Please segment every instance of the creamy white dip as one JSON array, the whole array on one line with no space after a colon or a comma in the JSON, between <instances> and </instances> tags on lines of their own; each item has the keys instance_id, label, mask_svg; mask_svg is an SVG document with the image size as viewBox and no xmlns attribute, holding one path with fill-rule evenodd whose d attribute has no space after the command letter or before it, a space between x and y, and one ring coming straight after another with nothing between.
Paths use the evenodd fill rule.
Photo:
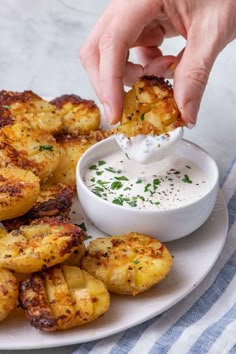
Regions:
<instances>
[{"instance_id":1,"label":"creamy white dip","mask_svg":"<svg viewBox=\"0 0 236 354\"><path fill-rule=\"evenodd\" d=\"M177 155L173 154L161 161L146 165L140 164L127 158L122 151L117 151L103 157L89 166L83 178L85 183L90 190L99 197L109 202L119 205L141 209L157 209L164 210L178 207L186 205L200 198L208 192L209 188L209 181L203 171L195 164L190 161L181 158Z\"/></svg>"}]
</instances>

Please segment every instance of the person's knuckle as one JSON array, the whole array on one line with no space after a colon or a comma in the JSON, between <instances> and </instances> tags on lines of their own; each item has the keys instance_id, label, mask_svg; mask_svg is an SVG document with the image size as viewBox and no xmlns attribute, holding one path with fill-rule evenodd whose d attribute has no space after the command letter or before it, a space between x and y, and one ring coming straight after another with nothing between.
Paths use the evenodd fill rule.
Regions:
<instances>
[{"instance_id":1,"label":"person's knuckle","mask_svg":"<svg viewBox=\"0 0 236 354\"><path fill-rule=\"evenodd\" d=\"M187 76L192 81L194 85L200 89L202 89L206 86L209 76L209 71L206 67L202 66L198 66L191 68Z\"/></svg>"},{"instance_id":2,"label":"person's knuckle","mask_svg":"<svg viewBox=\"0 0 236 354\"><path fill-rule=\"evenodd\" d=\"M99 51L106 51L106 50L111 48L114 47L115 37L114 39L114 34L110 31L106 31L101 37L98 44L99 48Z\"/></svg>"}]
</instances>

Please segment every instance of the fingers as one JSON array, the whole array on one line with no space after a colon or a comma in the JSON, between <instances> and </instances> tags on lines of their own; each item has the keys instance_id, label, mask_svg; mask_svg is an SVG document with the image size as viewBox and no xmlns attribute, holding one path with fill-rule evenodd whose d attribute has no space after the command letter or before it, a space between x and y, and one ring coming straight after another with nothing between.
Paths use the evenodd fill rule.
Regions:
<instances>
[{"instance_id":1,"label":"fingers","mask_svg":"<svg viewBox=\"0 0 236 354\"><path fill-rule=\"evenodd\" d=\"M187 45L183 53L181 53L182 57L174 73L174 93L176 102L180 110L182 118L185 121L187 126L193 126L196 122L202 96L206 87L211 69L218 53L215 41L210 42L209 38L204 34L200 33L199 30L192 30L189 34Z\"/></svg>"},{"instance_id":2,"label":"fingers","mask_svg":"<svg viewBox=\"0 0 236 354\"><path fill-rule=\"evenodd\" d=\"M143 74L142 67L138 65L127 63L127 57L129 49L132 48L148 23L152 22L157 12L157 6L155 2L150 6L145 6L145 2L141 2L137 7L136 1L131 1L127 2L112 1L110 9L102 18L90 36L86 44L80 54L81 61L85 68L99 98L104 105L104 109L108 120L112 124L118 122L121 116L122 107L123 103L124 83L130 83Z\"/></svg>"}]
</instances>

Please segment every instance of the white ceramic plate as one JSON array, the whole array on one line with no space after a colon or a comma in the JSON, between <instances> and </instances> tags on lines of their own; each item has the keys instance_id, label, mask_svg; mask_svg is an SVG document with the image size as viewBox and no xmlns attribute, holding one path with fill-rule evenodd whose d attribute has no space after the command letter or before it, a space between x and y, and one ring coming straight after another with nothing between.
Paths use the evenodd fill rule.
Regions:
<instances>
[{"instance_id":1,"label":"white ceramic plate","mask_svg":"<svg viewBox=\"0 0 236 354\"><path fill-rule=\"evenodd\" d=\"M111 296L111 306L108 312L101 318L87 325L63 332L53 333L49 334L40 332L30 326L21 310L13 311L9 317L0 324L0 349L4 350L9 349L32 349L62 346L94 340L111 335L136 325L161 313L177 303L193 290L203 279L214 265L223 247L226 238L228 226L228 219L226 205L220 191L213 211L207 222L190 236L174 241L167 243L168 247L174 257L174 265L168 277L157 286L143 294L136 297L116 296ZM72 222L77 223L85 222L89 235L97 237L102 235L101 231L97 230L87 219L84 215L79 205L78 201L75 201L72 212Z\"/></svg>"}]
</instances>

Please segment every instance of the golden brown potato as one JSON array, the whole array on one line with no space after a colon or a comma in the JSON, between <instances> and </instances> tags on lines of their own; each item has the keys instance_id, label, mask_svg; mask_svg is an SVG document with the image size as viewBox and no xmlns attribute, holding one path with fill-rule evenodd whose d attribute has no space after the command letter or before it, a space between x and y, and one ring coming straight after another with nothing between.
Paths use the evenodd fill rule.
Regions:
<instances>
[{"instance_id":1,"label":"golden brown potato","mask_svg":"<svg viewBox=\"0 0 236 354\"><path fill-rule=\"evenodd\" d=\"M61 216L68 217L72 204L73 196L74 192L72 188L68 186L64 185L60 183L56 184L51 184L48 182L42 185L38 196L36 201L28 212L23 215L19 217L8 220L4 220L2 223L7 230L10 231L17 229L23 225L29 225L34 219L38 219L44 217Z\"/></svg>"},{"instance_id":2,"label":"golden brown potato","mask_svg":"<svg viewBox=\"0 0 236 354\"><path fill-rule=\"evenodd\" d=\"M13 166L17 166L23 169L32 171L35 175L39 176L42 181L49 177L58 165L60 158L60 149L56 141L52 135L43 130L31 128L23 123L18 123L3 127L0 131L0 167Z\"/></svg>"},{"instance_id":3,"label":"golden brown potato","mask_svg":"<svg viewBox=\"0 0 236 354\"><path fill-rule=\"evenodd\" d=\"M90 242L86 252L86 256L82 260L82 268L86 270L97 278L103 280L110 292L128 295L136 295L150 288L162 280L170 271L172 264L172 257L166 247L160 242L152 237L136 233L131 233L126 235L101 238L96 239Z\"/></svg>"},{"instance_id":4,"label":"golden brown potato","mask_svg":"<svg viewBox=\"0 0 236 354\"><path fill-rule=\"evenodd\" d=\"M49 332L59 330L63 330L88 323L96 319L102 315L108 310L110 302L109 294L103 282L95 278L91 275L77 267L73 267L65 265L61 265L48 269L41 273L32 274L29 278L21 282L19 289L19 298L21 306L25 310L25 314L31 325L43 331Z\"/></svg>"},{"instance_id":5,"label":"golden brown potato","mask_svg":"<svg viewBox=\"0 0 236 354\"><path fill-rule=\"evenodd\" d=\"M8 167L6 168L0 168L0 220L10 219L22 215L28 211L32 207L36 200L38 196L40 188L39 178L29 171L14 167Z\"/></svg>"},{"instance_id":6,"label":"golden brown potato","mask_svg":"<svg viewBox=\"0 0 236 354\"><path fill-rule=\"evenodd\" d=\"M56 111L55 106L44 100L40 97L31 91L17 92L13 92L4 90L0 92L0 127L10 124L18 122L23 122L28 125L35 129L39 128L44 130L50 133L56 133L60 131L62 126L62 121L60 115Z\"/></svg>"},{"instance_id":7,"label":"golden brown potato","mask_svg":"<svg viewBox=\"0 0 236 354\"><path fill-rule=\"evenodd\" d=\"M75 188L76 182L75 178L76 166L79 160L82 155L89 147L93 145L97 142L104 139L112 134L111 132L107 131L97 130L99 131L90 132L90 134L86 136L80 136L76 137L65 135L58 136L57 139L58 144L60 145L62 150L61 154L63 163L58 165L54 172L51 180L55 183L62 183L70 186Z\"/></svg>"},{"instance_id":8,"label":"golden brown potato","mask_svg":"<svg viewBox=\"0 0 236 354\"><path fill-rule=\"evenodd\" d=\"M125 94L124 100L123 113L120 124L117 130L118 133L122 133L129 137L135 136L139 134L145 134L143 135L151 134L158 135L167 133L177 127L184 125L173 96L173 90L170 84L162 78L158 78L154 76L143 76L133 85L132 89Z\"/></svg>"},{"instance_id":9,"label":"golden brown potato","mask_svg":"<svg viewBox=\"0 0 236 354\"><path fill-rule=\"evenodd\" d=\"M71 94L73 95L63 95L54 99L50 103L55 106L57 112L61 116L62 124L62 130L65 133L76 136L79 135L85 135L89 134L91 130L95 130L99 129L101 116L98 108L94 101L82 99L81 97Z\"/></svg>"},{"instance_id":10,"label":"golden brown potato","mask_svg":"<svg viewBox=\"0 0 236 354\"><path fill-rule=\"evenodd\" d=\"M16 279L12 273L11 271L4 269L0 269L0 321L1 321L7 317L11 310L13 310L16 306L18 298L18 284Z\"/></svg>"},{"instance_id":11,"label":"golden brown potato","mask_svg":"<svg viewBox=\"0 0 236 354\"><path fill-rule=\"evenodd\" d=\"M34 221L28 226L23 226L0 238L0 267L10 269L20 273L26 273L35 272L47 268L64 261L77 249L78 245L84 241L85 234L79 227L65 221L58 217L48 218L38 219Z\"/></svg>"},{"instance_id":12,"label":"golden brown potato","mask_svg":"<svg viewBox=\"0 0 236 354\"><path fill-rule=\"evenodd\" d=\"M85 244L83 243L81 244L78 245L78 246L73 252L63 263L70 266L76 266L80 267L82 258L85 256L85 249L86 251Z\"/></svg>"}]
</instances>

